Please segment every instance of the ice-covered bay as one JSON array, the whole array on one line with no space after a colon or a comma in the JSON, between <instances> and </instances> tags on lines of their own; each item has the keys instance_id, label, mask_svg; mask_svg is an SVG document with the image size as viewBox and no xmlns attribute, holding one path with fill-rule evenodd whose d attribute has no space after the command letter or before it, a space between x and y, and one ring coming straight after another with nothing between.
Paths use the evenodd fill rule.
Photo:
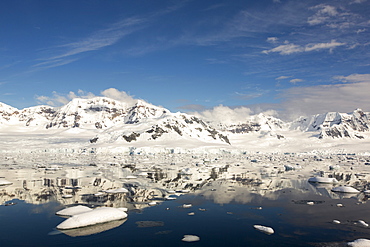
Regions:
<instances>
[{"instance_id":1,"label":"ice-covered bay","mask_svg":"<svg viewBox=\"0 0 370 247\"><path fill-rule=\"evenodd\" d=\"M342 227L357 231L359 237L369 229L358 222L370 222L366 216L369 209L365 192L369 188L370 168L367 164L369 158L365 155L345 154L307 154L303 153L265 154L261 153L235 154L226 153L186 154L157 154L103 155L94 159L63 154L65 159L55 156L51 159L38 162L23 157L22 162L18 162L22 155L17 159L9 159L7 163L0 166L1 177L11 183L1 187L1 205L7 205L11 202L16 202L13 206L0 209L11 208L17 209L20 205L45 205L56 202L60 205L53 210L53 214L66 207L87 206L91 212L95 207L128 208L128 217L126 223L108 224L68 233L72 236L80 236L84 234L98 234L100 230L118 231L124 227L130 227L130 221L160 221L165 223L158 228L159 236L165 236L173 231L180 233L172 238L181 243L182 237L190 233L201 237L203 243L210 241L210 233L203 232L203 228L218 226L217 219L235 224L237 219L244 219L243 231L254 230L253 225L270 226L275 232L271 237L277 236L282 243L286 243L280 236L294 233L293 228L300 228L313 227L332 234L330 241L350 242L354 239L346 236L346 232ZM213 217L216 221L195 231L187 231L197 225L202 225L204 217ZM342 186L355 188L359 193L339 193L332 189ZM64 220L58 217L50 227L50 231ZM241 236L246 234L234 229ZM145 218L136 212L144 212ZM187 225L188 229L183 229L181 224ZM316 240L324 242L324 237ZM336 235L332 231L342 233Z\"/></svg>"}]
</instances>

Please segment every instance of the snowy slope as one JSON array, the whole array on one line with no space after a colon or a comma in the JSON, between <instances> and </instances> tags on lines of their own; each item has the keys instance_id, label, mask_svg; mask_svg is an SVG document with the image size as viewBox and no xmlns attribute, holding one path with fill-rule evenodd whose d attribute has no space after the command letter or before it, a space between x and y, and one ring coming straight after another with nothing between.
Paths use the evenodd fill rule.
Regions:
<instances>
[{"instance_id":1,"label":"snowy slope","mask_svg":"<svg viewBox=\"0 0 370 247\"><path fill-rule=\"evenodd\" d=\"M370 139L370 114L358 109L351 113L330 112L306 117L302 117L292 122L284 122L277 118L263 114L251 116L243 123L225 125L221 123L206 122L199 118L185 113L173 113L162 107L152 105L142 100L137 100L133 103L123 102L104 97L97 97L89 99L74 99L62 107L40 106L31 107L20 110L0 102L0 147L1 151L49 150L86 150L93 149L108 150L118 148L126 149L131 147L150 148L158 147L162 148L190 148L195 149L220 148L246 150L265 151L272 150L277 151L294 149L299 150L327 149L333 147L346 147L360 145L365 148Z\"/></svg>"},{"instance_id":2,"label":"snowy slope","mask_svg":"<svg viewBox=\"0 0 370 247\"><path fill-rule=\"evenodd\" d=\"M181 113L168 113L156 118L142 118L132 122L127 123L122 123L106 130L102 133L91 139L92 143L130 142L143 141L168 140L185 141L191 139L196 139L200 141L210 142L225 143L230 144L227 136L209 126L203 121L197 117ZM134 115L136 118L137 114Z\"/></svg>"},{"instance_id":3,"label":"snowy slope","mask_svg":"<svg viewBox=\"0 0 370 247\"><path fill-rule=\"evenodd\" d=\"M364 113L361 109L357 109L352 113L348 113L330 112L323 114L319 114L306 118L301 117L301 118L295 121L290 124L290 129L295 129L300 130L306 132L316 132L319 139L320 138L347 138L362 139L367 138L370 130L370 113Z\"/></svg>"}]
</instances>

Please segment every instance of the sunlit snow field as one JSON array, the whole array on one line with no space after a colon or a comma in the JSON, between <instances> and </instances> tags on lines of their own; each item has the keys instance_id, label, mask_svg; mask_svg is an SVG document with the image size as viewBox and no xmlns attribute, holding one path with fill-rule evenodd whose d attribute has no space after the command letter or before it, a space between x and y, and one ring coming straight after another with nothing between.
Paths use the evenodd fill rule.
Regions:
<instances>
[{"instance_id":1,"label":"sunlit snow field","mask_svg":"<svg viewBox=\"0 0 370 247\"><path fill-rule=\"evenodd\" d=\"M369 156L349 154L332 154L320 155L291 153L279 154L247 154L243 155L221 154L188 155L184 154L170 154L98 156L83 154L78 156L57 154L27 154L13 155L1 154L0 179L0 226L0 246L213 246L346 246L349 242L369 236L370 208L367 194L370 171ZM67 219L56 215L59 210L77 205L83 205L93 209L101 207L128 208L126 219L68 230L56 230L57 225ZM308 179L313 177L334 178L339 182L333 184L308 183ZM331 190L343 185L357 189L357 193L338 193ZM273 235L257 230L255 224L273 228ZM199 241L183 242L184 235L193 235L199 237ZM111 191L121 188L121 193Z\"/></svg>"}]
</instances>

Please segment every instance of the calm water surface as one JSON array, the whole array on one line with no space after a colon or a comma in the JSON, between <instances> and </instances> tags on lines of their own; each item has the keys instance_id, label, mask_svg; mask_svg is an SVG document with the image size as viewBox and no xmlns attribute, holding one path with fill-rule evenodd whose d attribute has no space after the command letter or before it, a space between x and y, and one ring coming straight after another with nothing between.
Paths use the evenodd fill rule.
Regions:
<instances>
[{"instance_id":1,"label":"calm water surface","mask_svg":"<svg viewBox=\"0 0 370 247\"><path fill-rule=\"evenodd\" d=\"M27 172L21 169L13 171L15 173L22 171L23 176L14 174L11 186L1 186L0 193L3 202L0 208L0 246L211 246L346 246L347 242L360 238L370 238L370 229L359 225L358 220L370 221L370 210L366 195L343 195L330 192L330 186L317 186L309 184L306 179L296 180L277 178L281 182L270 188L244 181L215 180L204 183L188 193L178 193L172 196L177 200L159 200L162 196L156 188L161 185L184 181L187 187L195 181L189 178L161 179L146 184L142 181L132 180L121 183L130 189L130 196L112 195L97 198L91 193L99 191L109 182L114 183L103 175L91 171L72 179L62 180L66 176L58 172L52 173L36 170ZM62 232L54 228L65 219L55 215L57 211L66 207L79 204L91 206L128 206L128 219ZM271 236L252 228L256 224L272 227L276 231ZM187 234L200 236L200 241L189 243L180 241ZM158 202L157 206L147 206L150 201ZM11 180L10 171L7 169L6 178ZM191 208L182 208L183 204L192 204ZM333 224L334 219L340 220L342 224ZM68 192L73 198L62 198ZM145 189L139 190L138 184L144 185ZM95 178L102 178L100 186ZM193 211L194 215L187 215ZM339 202L344 207L339 207Z\"/></svg>"}]
</instances>

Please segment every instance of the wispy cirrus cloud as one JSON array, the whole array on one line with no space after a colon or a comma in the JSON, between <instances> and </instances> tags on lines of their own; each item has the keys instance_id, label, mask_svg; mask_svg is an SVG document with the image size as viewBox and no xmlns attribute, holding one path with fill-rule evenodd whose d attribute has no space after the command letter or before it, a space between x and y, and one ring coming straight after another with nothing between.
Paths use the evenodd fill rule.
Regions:
<instances>
[{"instance_id":1,"label":"wispy cirrus cloud","mask_svg":"<svg viewBox=\"0 0 370 247\"><path fill-rule=\"evenodd\" d=\"M63 44L49 48L47 53L54 53L54 55L39 59L39 63L32 66L34 70L56 67L68 64L80 59L78 55L92 51L96 51L115 44L127 36L133 33L149 26L157 18L177 10L185 5L187 1L183 1L183 2L169 6L165 8L147 15L128 17L111 24L105 28L96 31L87 36L76 41Z\"/></svg>"},{"instance_id":2,"label":"wispy cirrus cloud","mask_svg":"<svg viewBox=\"0 0 370 247\"><path fill-rule=\"evenodd\" d=\"M34 69L46 69L54 67L60 66L71 63L79 59L77 55L91 51L95 51L114 44L124 37L130 34L140 28L146 21L145 19L137 18L128 18L113 24L109 27L105 29L99 30L93 33L89 36L81 39L77 41L60 45L56 47L52 47L49 52L57 53L55 55L38 60L42 61L33 66Z\"/></svg>"},{"instance_id":3,"label":"wispy cirrus cloud","mask_svg":"<svg viewBox=\"0 0 370 247\"><path fill-rule=\"evenodd\" d=\"M315 51L328 49L332 53L333 49L337 47L346 45L346 43L337 42L336 40L331 40L331 42L325 43L312 43L304 45L298 45L290 43L284 44L271 49L262 51L262 53L266 54L273 53L278 53L281 55L288 55L296 53L301 53Z\"/></svg>"}]
</instances>

